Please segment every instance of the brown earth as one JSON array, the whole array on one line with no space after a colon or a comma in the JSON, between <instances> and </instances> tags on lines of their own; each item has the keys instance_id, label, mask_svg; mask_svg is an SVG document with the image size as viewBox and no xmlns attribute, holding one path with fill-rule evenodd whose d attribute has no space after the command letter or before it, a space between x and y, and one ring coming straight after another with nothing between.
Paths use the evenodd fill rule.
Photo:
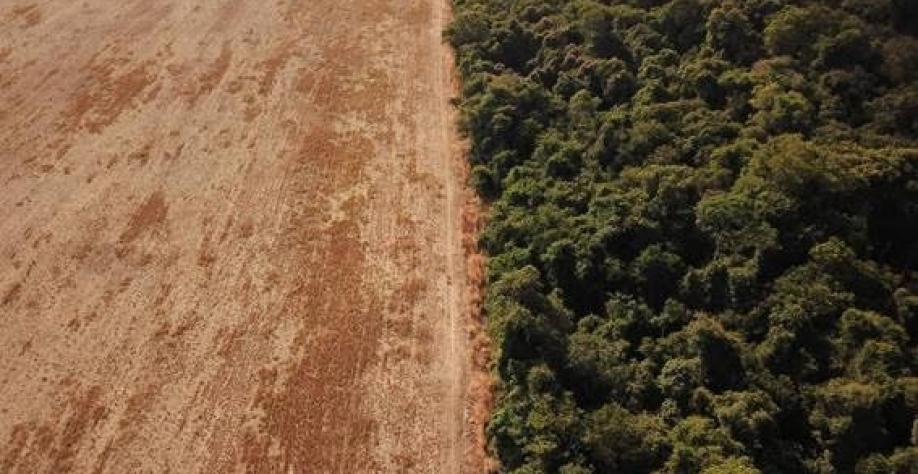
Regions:
<instances>
[{"instance_id":1,"label":"brown earth","mask_svg":"<svg viewBox=\"0 0 918 474\"><path fill-rule=\"evenodd\" d=\"M477 217L463 181L461 145L453 134L451 57L439 37L447 15L447 0L13 0L0 6L0 472L258 472L310 473L399 472L483 472L482 421L487 409L487 379L477 370L487 352L474 323L480 262L473 254Z\"/></svg>"}]
</instances>

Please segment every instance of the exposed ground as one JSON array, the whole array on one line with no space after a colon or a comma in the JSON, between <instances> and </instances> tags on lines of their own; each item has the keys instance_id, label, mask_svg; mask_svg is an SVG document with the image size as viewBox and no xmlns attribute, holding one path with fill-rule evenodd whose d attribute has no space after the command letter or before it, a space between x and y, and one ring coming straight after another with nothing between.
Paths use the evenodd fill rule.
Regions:
<instances>
[{"instance_id":1,"label":"exposed ground","mask_svg":"<svg viewBox=\"0 0 918 474\"><path fill-rule=\"evenodd\" d=\"M459 146L452 132L450 57L439 36L447 14L446 0L13 0L0 3L0 472L300 472L481 472L476 402L468 396L471 379L468 316L473 308L462 235L475 224L464 212Z\"/></svg>"}]
</instances>

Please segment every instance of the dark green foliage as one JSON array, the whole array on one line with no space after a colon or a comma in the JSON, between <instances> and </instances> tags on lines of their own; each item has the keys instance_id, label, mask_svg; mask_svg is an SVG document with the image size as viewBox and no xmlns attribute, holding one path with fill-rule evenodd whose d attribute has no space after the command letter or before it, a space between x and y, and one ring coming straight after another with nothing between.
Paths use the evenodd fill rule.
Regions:
<instances>
[{"instance_id":1,"label":"dark green foliage","mask_svg":"<svg viewBox=\"0 0 918 474\"><path fill-rule=\"evenodd\" d=\"M811 474L918 474L918 87L918 1L899 0L454 0L457 17L444 35L455 48L462 78L461 125L471 144L472 184L490 204L490 218L480 243L489 256L486 306L500 387L488 434L505 473Z\"/></svg>"}]
</instances>

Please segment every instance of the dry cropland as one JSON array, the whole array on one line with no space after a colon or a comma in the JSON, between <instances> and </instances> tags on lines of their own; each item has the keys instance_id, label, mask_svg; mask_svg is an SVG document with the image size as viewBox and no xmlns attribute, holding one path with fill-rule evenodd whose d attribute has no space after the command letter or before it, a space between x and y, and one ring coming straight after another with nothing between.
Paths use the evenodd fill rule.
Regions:
<instances>
[{"instance_id":1,"label":"dry cropland","mask_svg":"<svg viewBox=\"0 0 918 474\"><path fill-rule=\"evenodd\" d=\"M0 2L0 473L246 473L481 472L479 402L474 399L473 351L476 258L469 251L476 223L464 179L462 145L455 133L453 59L440 34L450 15L447 0L9 0Z\"/></svg>"}]
</instances>

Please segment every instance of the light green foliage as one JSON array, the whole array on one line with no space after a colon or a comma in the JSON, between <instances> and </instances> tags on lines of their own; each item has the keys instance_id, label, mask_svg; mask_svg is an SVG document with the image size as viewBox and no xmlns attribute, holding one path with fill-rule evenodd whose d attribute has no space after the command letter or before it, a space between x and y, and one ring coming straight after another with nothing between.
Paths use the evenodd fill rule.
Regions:
<instances>
[{"instance_id":1,"label":"light green foliage","mask_svg":"<svg viewBox=\"0 0 918 474\"><path fill-rule=\"evenodd\" d=\"M730 458L730 459L707 468L700 473L703 474L761 474L761 471L752 466L750 461L745 458Z\"/></svg>"}]
</instances>

